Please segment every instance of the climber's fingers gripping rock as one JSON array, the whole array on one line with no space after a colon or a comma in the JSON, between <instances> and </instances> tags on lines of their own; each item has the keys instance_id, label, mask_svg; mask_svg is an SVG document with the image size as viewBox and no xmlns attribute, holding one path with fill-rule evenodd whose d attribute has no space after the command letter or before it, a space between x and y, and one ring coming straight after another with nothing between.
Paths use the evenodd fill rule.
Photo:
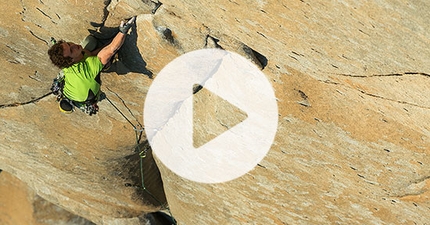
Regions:
<instances>
[{"instance_id":1,"label":"climber's fingers gripping rock","mask_svg":"<svg viewBox=\"0 0 430 225\"><path fill-rule=\"evenodd\" d=\"M136 16L132 17L132 18L127 21L129 22L124 23L124 21L122 21L119 27L119 31L124 34L127 34L128 30L130 29L132 25L135 21Z\"/></svg>"}]
</instances>

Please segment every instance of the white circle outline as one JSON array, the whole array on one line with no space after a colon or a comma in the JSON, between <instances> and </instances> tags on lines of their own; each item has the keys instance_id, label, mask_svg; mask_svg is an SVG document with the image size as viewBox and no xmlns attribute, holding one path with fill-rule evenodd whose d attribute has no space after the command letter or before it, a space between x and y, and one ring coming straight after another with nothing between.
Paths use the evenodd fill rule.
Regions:
<instances>
[{"instance_id":1,"label":"white circle outline","mask_svg":"<svg viewBox=\"0 0 430 225\"><path fill-rule=\"evenodd\" d=\"M147 94L144 107L144 121L146 134L155 155L166 167L180 176L193 181L205 183L217 183L226 182L238 178L253 169L265 156L272 145L277 128L278 118L277 102L271 85L262 71L248 60L236 53L218 49L203 49L187 53L175 59L163 68L153 81ZM192 89L195 84L199 84L247 113L248 118L197 149L193 147L193 122Z\"/></svg>"}]
</instances>

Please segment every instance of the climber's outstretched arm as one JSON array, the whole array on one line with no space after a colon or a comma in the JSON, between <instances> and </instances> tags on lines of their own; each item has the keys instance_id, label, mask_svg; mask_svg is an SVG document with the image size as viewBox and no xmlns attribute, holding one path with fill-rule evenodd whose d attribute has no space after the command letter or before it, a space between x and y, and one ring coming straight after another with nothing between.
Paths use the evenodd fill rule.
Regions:
<instances>
[{"instance_id":1,"label":"climber's outstretched arm","mask_svg":"<svg viewBox=\"0 0 430 225\"><path fill-rule=\"evenodd\" d=\"M102 49L100 51L97 55L103 65L106 65L114 54L118 51L124 42L126 35L120 32L114 37L114 38L111 43Z\"/></svg>"},{"instance_id":2,"label":"climber's outstretched arm","mask_svg":"<svg viewBox=\"0 0 430 225\"><path fill-rule=\"evenodd\" d=\"M128 31L131 27L134 22L135 18L136 17L132 17L127 23L122 22L119 28L120 32L116 35L110 44L106 46L98 52L97 56L98 56L102 64L105 65L109 62L112 56L120 49L124 42L126 35Z\"/></svg>"}]
</instances>

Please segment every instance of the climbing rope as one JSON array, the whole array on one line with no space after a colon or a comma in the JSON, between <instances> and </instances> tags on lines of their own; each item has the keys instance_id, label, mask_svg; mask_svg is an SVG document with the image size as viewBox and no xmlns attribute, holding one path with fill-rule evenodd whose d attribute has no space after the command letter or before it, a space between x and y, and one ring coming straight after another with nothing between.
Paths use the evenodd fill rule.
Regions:
<instances>
[{"instance_id":1,"label":"climbing rope","mask_svg":"<svg viewBox=\"0 0 430 225\"><path fill-rule=\"evenodd\" d=\"M144 129L142 125L137 121L137 125L133 124L116 105L106 96L105 97L105 98L119 113L132 127L135 133L136 143L137 152L139 152L140 164L140 169L141 181L142 189L148 194L161 206L162 210L167 210L170 215L172 219L173 224L176 225L177 223L171 212L169 207L167 203L163 203L154 195L146 188L144 174L143 164L143 160L146 156L148 149L146 148L142 150L140 146L140 142Z\"/></svg>"}]
</instances>

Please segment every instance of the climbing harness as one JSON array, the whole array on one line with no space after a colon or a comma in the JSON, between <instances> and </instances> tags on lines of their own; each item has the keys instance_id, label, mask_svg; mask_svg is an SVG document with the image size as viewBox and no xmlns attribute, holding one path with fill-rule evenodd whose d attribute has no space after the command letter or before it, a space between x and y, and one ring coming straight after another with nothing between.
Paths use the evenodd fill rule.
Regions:
<instances>
[{"instance_id":1,"label":"climbing harness","mask_svg":"<svg viewBox=\"0 0 430 225\"><path fill-rule=\"evenodd\" d=\"M144 129L142 125L137 120L137 125L133 124L116 105L106 96L105 97L105 98L118 112L132 127L135 133L136 147L137 151L139 154L140 163L140 167L141 181L142 189L154 199L162 208L163 209L167 210L170 215L172 219L173 224L176 225L177 223L170 210L169 206L165 202L164 204L153 194L146 188L145 181L143 165L143 161L147 154L148 149L146 148L142 150L140 146L140 142Z\"/></svg>"},{"instance_id":2,"label":"climbing harness","mask_svg":"<svg viewBox=\"0 0 430 225\"><path fill-rule=\"evenodd\" d=\"M79 102L68 99L63 93L64 83L64 73L62 69L57 75L58 76L54 79L50 89L52 92L56 97L56 101L59 102L59 106L60 110L61 111L65 113L72 113L76 107L77 108L79 109L83 112L91 116L92 115L96 114L99 110L99 108L97 104L98 100L99 99L101 94L97 95L96 98L90 101L83 102Z\"/></svg>"},{"instance_id":3,"label":"climbing harness","mask_svg":"<svg viewBox=\"0 0 430 225\"><path fill-rule=\"evenodd\" d=\"M78 102L67 98L63 93L64 83L65 83L64 78L64 74L63 70L59 70L61 71L57 75L57 77L53 79L53 82L50 89L56 97L57 102L59 102L59 108L61 112L67 113L71 113L75 111L75 107L79 109L90 116L96 114L99 110L97 103L100 98L100 93L93 99L88 101L82 102ZM52 45L56 44L57 40L52 36L50 40Z\"/></svg>"},{"instance_id":4,"label":"climbing harness","mask_svg":"<svg viewBox=\"0 0 430 225\"><path fill-rule=\"evenodd\" d=\"M54 79L50 89L55 96L56 96L56 100L59 102L63 95L62 92L64 85L64 73L62 69L57 75L56 79L55 77Z\"/></svg>"}]
</instances>

